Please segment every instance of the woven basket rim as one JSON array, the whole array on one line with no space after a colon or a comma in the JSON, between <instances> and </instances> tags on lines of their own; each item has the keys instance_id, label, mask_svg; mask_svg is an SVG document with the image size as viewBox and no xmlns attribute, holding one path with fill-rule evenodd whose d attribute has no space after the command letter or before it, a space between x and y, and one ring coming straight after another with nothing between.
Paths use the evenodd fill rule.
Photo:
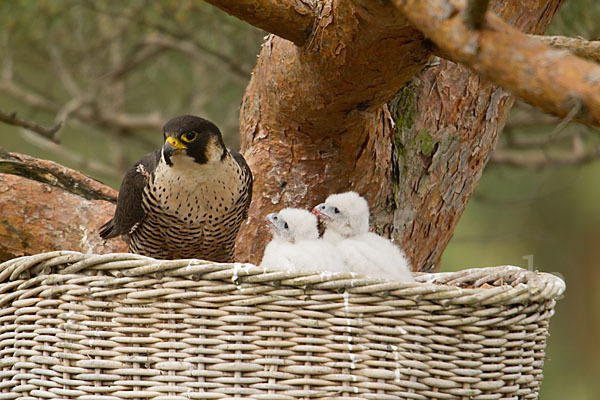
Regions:
<instances>
[{"instance_id":1,"label":"woven basket rim","mask_svg":"<svg viewBox=\"0 0 600 400\"><path fill-rule=\"evenodd\" d=\"M467 269L456 272L415 273L415 282L399 282L376 278L371 278L347 272L341 273L318 271L290 271L264 268L248 263L219 263L197 259L159 260L131 253L87 254L74 251L55 251L15 258L0 264L0 284L31 277L41 280L65 278L91 271L102 271L118 278L158 276L191 279L218 280L236 284L240 288L246 284L268 284L282 286L328 290L359 294L381 292L388 296L423 299L444 304L479 305L507 305L556 300L565 292L566 284L562 279L552 274L528 270L510 265Z\"/></svg>"}]
</instances>

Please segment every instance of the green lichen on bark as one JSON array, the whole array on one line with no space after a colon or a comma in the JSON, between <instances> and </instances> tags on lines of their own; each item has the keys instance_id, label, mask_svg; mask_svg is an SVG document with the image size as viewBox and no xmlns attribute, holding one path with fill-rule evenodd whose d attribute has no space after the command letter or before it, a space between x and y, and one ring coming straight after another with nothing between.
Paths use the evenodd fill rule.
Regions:
<instances>
[{"instance_id":1,"label":"green lichen on bark","mask_svg":"<svg viewBox=\"0 0 600 400\"><path fill-rule=\"evenodd\" d=\"M415 141L419 144L420 152L425 156L429 156L435 147L435 142L429 131L430 130L425 129L420 131L415 138Z\"/></svg>"},{"instance_id":2,"label":"green lichen on bark","mask_svg":"<svg viewBox=\"0 0 600 400\"><path fill-rule=\"evenodd\" d=\"M406 158L408 155L407 140L410 136L410 133L414 128L415 119L417 115L416 94L417 83L412 81L404 86L398 93L396 97L387 104L394 122L393 143L393 163L394 185L393 196L395 209L399 206L399 199L400 185L407 173L407 162Z\"/></svg>"}]
</instances>

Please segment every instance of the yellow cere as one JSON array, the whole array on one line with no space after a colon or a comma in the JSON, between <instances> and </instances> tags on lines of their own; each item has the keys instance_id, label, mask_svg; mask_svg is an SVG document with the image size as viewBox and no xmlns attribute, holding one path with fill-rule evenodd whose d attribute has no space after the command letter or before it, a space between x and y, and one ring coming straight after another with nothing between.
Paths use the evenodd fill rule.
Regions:
<instances>
[{"instance_id":1,"label":"yellow cere","mask_svg":"<svg viewBox=\"0 0 600 400\"><path fill-rule=\"evenodd\" d=\"M187 147L183 144L176 138L172 137L168 137L166 140L166 143L168 143L172 146L178 149L186 149Z\"/></svg>"}]
</instances>

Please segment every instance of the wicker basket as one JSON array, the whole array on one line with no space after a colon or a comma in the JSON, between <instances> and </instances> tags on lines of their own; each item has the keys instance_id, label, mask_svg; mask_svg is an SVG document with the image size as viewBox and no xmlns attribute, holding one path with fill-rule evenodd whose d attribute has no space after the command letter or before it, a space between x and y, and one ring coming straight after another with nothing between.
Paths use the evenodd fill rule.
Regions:
<instances>
[{"instance_id":1,"label":"wicker basket","mask_svg":"<svg viewBox=\"0 0 600 400\"><path fill-rule=\"evenodd\" d=\"M12 260L0 265L0 399L47 399L62 398L88 400L131 399L328 399L347 398L372 399L536 399L541 381L548 325L556 300L566 288L563 281L551 275L531 272L515 267L496 267L417 276L418 283L394 283L342 274L270 271L247 264L218 264L195 260L160 261L130 254L90 255L71 252L51 252Z\"/></svg>"}]
</instances>

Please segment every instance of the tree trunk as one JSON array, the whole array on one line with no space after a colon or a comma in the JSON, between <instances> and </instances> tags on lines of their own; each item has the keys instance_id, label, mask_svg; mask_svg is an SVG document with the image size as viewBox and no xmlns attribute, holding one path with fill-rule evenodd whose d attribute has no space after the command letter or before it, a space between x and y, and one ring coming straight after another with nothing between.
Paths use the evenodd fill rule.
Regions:
<instances>
[{"instance_id":1,"label":"tree trunk","mask_svg":"<svg viewBox=\"0 0 600 400\"><path fill-rule=\"evenodd\" d=\"M258 263L269 237L263 219L266 214L288 206L310 208L332 193L353 190L366 197L371 206L371 226L373 230L392 237L406 252L415 270L430 271L437 269L443 252L490 155L514 101L513 96L449 60L418 73L431 57L431 45L388 3L357 1L321 2L316 6L313 27L305 40L295 33L293 42L271 35L264 45L242 103L240 122L243 152L255 175L254 196L249 219L238 237L237 259ZM545 30L563 0L525 0L518 2L493 1L493 10L523 32L540 34Z\"/></svg>"}]
</instances>

